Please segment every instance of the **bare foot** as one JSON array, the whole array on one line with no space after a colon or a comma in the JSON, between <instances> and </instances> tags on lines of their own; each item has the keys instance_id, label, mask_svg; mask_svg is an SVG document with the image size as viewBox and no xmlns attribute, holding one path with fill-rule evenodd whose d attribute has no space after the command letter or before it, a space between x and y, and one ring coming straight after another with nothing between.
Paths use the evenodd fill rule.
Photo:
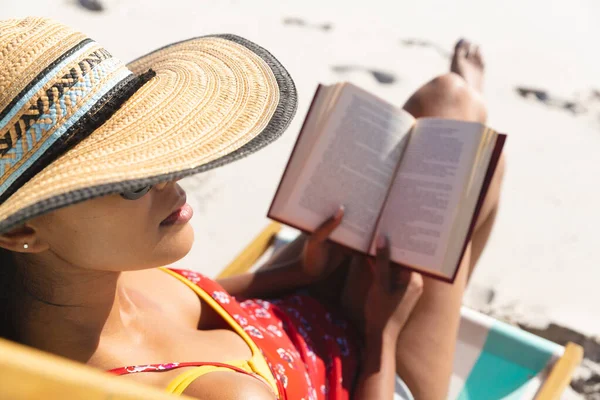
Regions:
<instances>
[{"instance_id":1,"label":"bare foot","mask_svg":"<svg viewBox=\"0 0 600 400\"><path fill-rule=\"evenodd\" d=\"M464 78L466 82L481 93L483 89L484 63L479 47L468 41L463 39L462 39L457 42L452 59L450 70Z\"/></svg>"}]
</instances>

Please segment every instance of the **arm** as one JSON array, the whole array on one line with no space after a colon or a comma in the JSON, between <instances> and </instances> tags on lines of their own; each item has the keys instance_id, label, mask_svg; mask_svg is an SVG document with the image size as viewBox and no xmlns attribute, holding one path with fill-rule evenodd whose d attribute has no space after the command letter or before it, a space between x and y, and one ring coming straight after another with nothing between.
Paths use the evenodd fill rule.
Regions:
<instances>
[{"instance_id":1,"label":"arm","mask_svg":"<svg viewBox=\"0 0 600 400\"><path fill-rule=\"evenodd\" d=\"M234 296L246 298L261 297L270 297L283 292L288 291L311 284L315 279L306 273L303 268L302 257L291 258L278 263L274 263L253 273L248 273L218 280L218 283L230 294Z\"/></svg>"},{"instance_id":2,"label":"arm","mask_svg":"<svg viewBox=\"0 0 600 400\"><path fill-rule=\"evenodd\" d=\"M340 247L327 242L328 238L341 222L343 217L343 207L327 220L309 236L303 234L284 248L256 272L249 273L218 280L225 290L233 296L246 298L259 297L271 297L281 293L314 283L327 277L336 267L340 265L345 256L345 251Z\"/></svg>"},{"instance_id":3,"label":"arm","mask_svg":"<svg viewBox=\"0 0 600 400\"><path fill-rule=\"evenodd\" d=\"M365 346L362 367L355 393L354 398L358 400L375 399L393 399L395 390L395 381L397 372L396 363L396 352L398 338L418 300L422 291L422 279L420 275L391 264L389 258L389 244L385 238L379 237L377 245L377 254L372 270L371 284L366 300L368 308L365 313Z\"/></svg>"},{"instance_id":4,"label":"arm","mask_svg":"<svg viewBox=\"0 0 600 400\"><path fill-rule=\"evenodd\" d=\"M395 358L397 337L390 337L390 335L382 335L381 334L371 336L366 339L362 367L355 393L353 398L357 400L368 399L392 399L394 395L396 371L396 362Z\"/></svg>"}]
</instances>

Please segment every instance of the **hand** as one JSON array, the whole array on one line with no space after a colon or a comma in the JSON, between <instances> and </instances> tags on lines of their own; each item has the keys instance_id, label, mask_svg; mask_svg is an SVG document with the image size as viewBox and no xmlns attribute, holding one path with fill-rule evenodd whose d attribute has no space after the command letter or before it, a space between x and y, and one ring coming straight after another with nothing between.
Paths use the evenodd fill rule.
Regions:
<instances>
[{"instance_id":1,"label":"hand","mask_svg":"<svg viewBox=\"0 0 600 400\"><path fill-rule=\"evenodd\" d=\"M344 207L340 206L336 213L320 225L311 235L307 236L304 246L302 257L302 263L305 274L314 279L321 279L327 277L343 260L347 253L342 246L337 245L328 241L329 236L340 224L344 215Z\"/></svg>"},{"instance_id":2,"label":"hand","mask_svg":"<svg viewBox=\"0 0 600 400\"><path fill-rule=\"evenodd\" d=\"M375 261L371 263L372 269L372 275L371 284L367 294L366 301L365 319L367 336L372 335L388 335L396 339L403 327L422 293L423 283L421 275L390 263L390 254L389 243L385 236L380 235L377 240L377 251Z\"/></svg>"}]
</instances>

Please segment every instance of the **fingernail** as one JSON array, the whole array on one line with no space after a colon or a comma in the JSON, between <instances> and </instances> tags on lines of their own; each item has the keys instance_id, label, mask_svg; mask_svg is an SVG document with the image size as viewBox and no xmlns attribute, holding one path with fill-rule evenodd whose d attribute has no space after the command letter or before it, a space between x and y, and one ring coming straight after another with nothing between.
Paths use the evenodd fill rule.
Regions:
<instances>
[{"instance_id":1,"label":"fingernail","mask_svg":"<svg viewBox=\"0 0 600 400\"><path fill-rule=\"evenodd\" d=\"M382 249L386 247L387 241L386 235L379 233L377 237L377 239L376 244L378 249Z\"/></svg>"},{"instance_id":2,"label":"fingernail","mask_svg":"<svg viewBox=\"0 0 600 400\"><path fill-rule=\"evenodd\" d=\"M345 209L344 205L340 205L335 214L336 219L337 218L341 218L339 217L343 216Z\"/></svg>"}]
</instances>

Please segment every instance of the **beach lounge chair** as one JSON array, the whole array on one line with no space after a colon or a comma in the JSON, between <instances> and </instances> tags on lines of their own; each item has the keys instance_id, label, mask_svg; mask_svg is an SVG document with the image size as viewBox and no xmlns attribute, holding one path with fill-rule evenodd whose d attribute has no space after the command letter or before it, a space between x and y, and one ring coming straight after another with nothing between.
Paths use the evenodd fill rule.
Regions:
<instances>
[{"instance_id":1,"label":"beach lounge chair","mask_svg":"<svg viewBox=\"0 0 600 400\"><path fill-rule=\"evenodd\" d=\"M531 399L544 400L559 399L571 379L572 373L582 360L583 350L579 345L570 343L563 347L464 307L463 309L449 398L462 400ZM148 386L111 376L88 366L5 340L0 339L0 400L15 400L43 399L48 400L126 400L141 399L148 400L191 399L185 396L177 397ZM225 277L251 270L276 247L292 240L294 233L282 229L280 224L270 223L219 275Z\"/></svg>"},{"instance_id":2,"label":"beach lounge chair","mask_svg":"<svg viewBox=\"0 0 600 400\"><path fill-rule=\"evenodd\" d=\"M448 399L456 400L516 400L535 399L540 400L559 399L570 382L573 372L583 359L583 348L577 344L569 343L564 347L463 306L461 313L461 320ZM224 277L244 272L263 262L275 248L293 240L298 233L277 223L273 222L264 229L238 256L220 275Z\"/></svg>"}]
</instances>

